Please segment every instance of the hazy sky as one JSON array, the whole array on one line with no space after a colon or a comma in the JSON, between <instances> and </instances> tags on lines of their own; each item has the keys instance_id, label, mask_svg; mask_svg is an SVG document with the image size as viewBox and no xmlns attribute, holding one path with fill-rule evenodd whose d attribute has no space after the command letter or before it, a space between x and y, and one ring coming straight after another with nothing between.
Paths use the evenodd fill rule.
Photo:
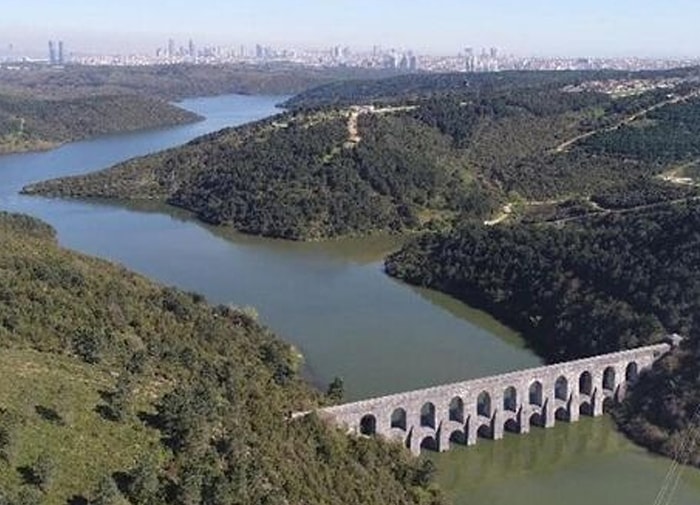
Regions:
<instances>
[{"instance_id":1,"label":"hazy sky","mask_svg":"<svg viewBox=\"0 0 700 505\"><path fill-rule=\"evenodd\" d=\"M48 38L63 39L70 51L151 50L173 36L184 44L190 36L199 44L252 44L256 42L299 47L325 47L336 44L364 47L373 46L411 48L424 52L454 54L464 47L498 47L505 51L521 55L608 56L628 55L651 56L700 56L700 0L351 0L8 0L0 0L0 48L6 49L11 42L17 50L43 51Z\"/></svg>"}]
</instances>

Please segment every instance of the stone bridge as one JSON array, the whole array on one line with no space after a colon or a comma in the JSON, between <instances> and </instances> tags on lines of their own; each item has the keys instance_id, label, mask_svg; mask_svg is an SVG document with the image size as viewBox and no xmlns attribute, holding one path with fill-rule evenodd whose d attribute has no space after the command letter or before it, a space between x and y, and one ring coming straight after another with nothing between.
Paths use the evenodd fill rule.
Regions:
<instances>
[{"instance_id":1,"label":"stone bridge","mask_svg":"<svg viewBox=\"0 0 700 505\"><path fill-rule=\"evenodd\" d=\"M581 415L600 416L609 403L619 401L641 373L678 343L679 337L673 336L663 343L646 347L488 377L375 398L318 410L318 415L344 426L351 432L362 435L379 435L402 442L414 453L420 453L421 449L447 451L451 443L474 445L479 438L501 439L506 431L527 434L532 426L552 427L558 419L575 423Z\"/></svg>"}]
</instances>

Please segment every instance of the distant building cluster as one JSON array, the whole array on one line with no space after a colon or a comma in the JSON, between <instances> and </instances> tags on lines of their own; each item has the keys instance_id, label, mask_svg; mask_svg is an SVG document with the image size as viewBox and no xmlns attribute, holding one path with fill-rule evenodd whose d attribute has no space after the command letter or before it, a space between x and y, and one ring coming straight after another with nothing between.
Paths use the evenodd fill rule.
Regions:
<instances>
[{"instance_id":1,"label":"distant building cluster","mask_svg":"<svg viewBox=\"0 0 700 505\"><path fill-rule=\"evenodd\" d=\"M510 70L585 70L614 69L631 71L638 70L659 70L700 64L700 59L599 58L524 57L505 54L496 47L477 49L473 47L467 47L457 54L444 56L419 54L409 49L386 49L376 45L369 50L356 51L347 46L335 45L327 49L304 49L278 48L262 44L233 46L207 45L198 46L191 38L184 44L172 38L149 54L91 54L72 52L69 59L65 52L63 41L49 41L48 60L32 58L23 55L10 43L4 53L0 48L0 63L43 62L56 66L65 64L142 66L186 63L195 64L214 64L243 63L252 65L276 63L287 63L313 67L344 67L389 69L408 72L494 72Z\"/></svg>"},{"instance_id":2,"label":"distant building cluster","mask_svg":"<svg viewBox=\"0 0 700 505\"><path fill-rule=\"evenodd\" d=\"M64 48L64 44L62 40L57 42L50 40L48 42L48 61L50 65L64 65L66 61L65 57Z\"/></svg>"},{"instance_id":3,"label":"distant building cluster","mask_svg":"<svg viewBox=\"0 0 700 505\"><path fill-rule=\"evenodd\" d=\"M587 81L578 85L569 85L564 87L562 91L571 93L590 92L604 93L616 97L621 97L638 95L654 89L671 90L683 83L696 80L692 79L675 77L673 78L628 79L618 79Z\"/></svg>"},{"instance_id":4,"label":"distant building cluster","mask_svg":"<svg viewBox=\"0 0 700 505\"><path fill-rule=\"evenodd\" d=\"M478 55L473 48L467 48L464 53L465 63L465 71L470 73L477 72L495 72L501 69L499 58L499 53L497 48L492 48L487 52L485 48Z\"/></svg>"}]
</instances>

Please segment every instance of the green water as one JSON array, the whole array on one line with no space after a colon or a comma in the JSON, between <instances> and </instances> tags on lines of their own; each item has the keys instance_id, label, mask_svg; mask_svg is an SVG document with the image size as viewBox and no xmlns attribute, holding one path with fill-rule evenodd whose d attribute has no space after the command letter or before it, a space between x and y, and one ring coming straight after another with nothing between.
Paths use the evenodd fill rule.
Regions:
<instances>
[{"instance_id":1,"label":"green water","mask_svg":"<svg viewBox=\"0 0 700 505\"><path fill-rule=\"evenodd\" d=\"M243 123L270 115L283 97L252 97L232 96L185 101L184 105L207 117L205 122L172 129L106 137L67 145L54 151L0 157L0 208L42 217L57 229L60 242L67 247L116 261L161 282L204 293L213 302L255 307L265 323L304 352L312 378L322 387L338 374L344 378L349 400L497 373L540 364L540 360L524 346L518 335L487 316L443 295L407 286L384 275L380 259L400 245L400 237L386 237L305 244L256 238L200 224L185 212L151 203L127 204L93 201L70 201L21 196L17 193L22 186L42 179L100 169L124 159L180 144L198 135L230 125ZM442 485L459 503L504 505L581 503L626 504L652 503L669 464L629 444L607 421L585 419L576 425L558 424L556 429L537 431L526 437L511 436L500 442L481 441L477 446L434 456ZM700 504L700 472L686 471L675 504Z\"/></svg>"}]
</instances>

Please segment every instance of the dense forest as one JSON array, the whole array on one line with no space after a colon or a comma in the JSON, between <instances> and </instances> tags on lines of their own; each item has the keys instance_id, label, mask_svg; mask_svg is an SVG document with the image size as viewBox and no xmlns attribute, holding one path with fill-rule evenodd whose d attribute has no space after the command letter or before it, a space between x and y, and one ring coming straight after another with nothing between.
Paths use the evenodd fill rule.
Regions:
<instances>
[{"instance_id":1,"label":"dense forest","mask_svg":"<svg viewBox=\"0 0 700 505\"><path fill-rule=\"evenodd\" d=\"M12 504L123 503L121 495L133 504L380 504L441 503L431 484L432 464L411 457L404 448L374 439L349 437L313 416L291 421L288 413L330 401L304 384L299 375L300 357L246 312L229 306L209 306L201 296L161 286L117 266L59 248L51 227L26 216L0 214L0 348L0 501Z\"/></svg>"},{"instance_id":2,"label":"dense forest","mask_svg":"<svg viewBox=\"0 0 700 505\"><path fill-rule=\"evenodd\" d=\"M509 90L533 88L544 86L559 88L594 80L623 79L641 79L667 77L685 77L697 75L698 68L689 67L663 71L651 71L631 72L610 70L584 71L510 71L464 74L466 73L430 73L403 75L381 79L363 79L359 78L334 82L305 90L287 101L285 105L290 108L310 108L333 105L348 105L360 103L401 103L450 94L470 95L474 93L487 93L500 90Z\"/></svg>"},{"instance_id":3,"label":"dense forest","mask_svg":"<svg viewBox=\"0 0 700 505\"><path fill-rule=\"evenodd\" d=\"M68 65L60 68L26 64L18 69L0 67L0 92L23 93L30 96L69 97L103 94L135 94L152 96L170 100L196 96L209 96L234 93L247 94L291 95L322 84L350 79L365 78L374 79L394 75L395 71L351 68L319 68L288 64L271 64L265 65L236 64L206 65L183 64L148 66L96 66Z\"/></svg>"},{"instance_id":4,"label":"dense forest","mask_svg":"<svg viewBox=\"0 0 700 505\"><path fill-rule=\"evenodd\" d=\"M130 161L95 174L46 182L26 188L26 192L60 196L129 199L158 199L194 212L202 220L253 234L298 240L321 239L346 235L444 229L466 220L488 220L507 204L580 201L590 202L576 208L576 215L626 209L696 197L696 188L662 181L659 176L695 160L699 152L694 139L700 131L700 101L695 80L677 81L673 89L650 86L646 92L622 96L592 91L568 91L562 87L597 77L621 76L620 72L586 72L540 73L516 72L493 75L438 74L402 76L375 81L352 81L336 84L365 104L303 106L261 122L204 136L182 147ZM378 92L395 93L393 105L366 105L375 86ZM684 75L692 70L648 74L650 78ZM673 145L665 149L664 139L673 134ZM570 216L574 206L568 205L563 216ZM465 86L464 79L474 79L475 85ZM526 220L537 214L525 209ZM326 94L324 86L310 93Z\"/></svg>"},{"instance_id":5,"label":"dense forest","mask_svg":"<svg viewBox=\"0 0 700 505\"><path fill-rule=\"evenodd\" d=\"M690 201L637 212L593 218L559 227L549 225L469 226L447 233L425 235L414 240L387 260L386 269L389 274L411 283L444 291L472 305L485 309L521 331L532 346L550 361L561 361L653 343L671 331L692 337L685 347L658 365L626 404L622 424L635 438L660 451L670 453L681 429L687 429L697 403L698 349L694 331L700 321L700 202ZM700 462L699 449L693 456L695 462Z\"/></svg>"},{"instance_id":6,"label":"dense forest","mask_svg":"<svg viewBox=\"0 0 700 505\"><path fill-rule=\"evenodd\" d=\"M650 211L593 218L561 227L540 225L484 226L466 226L451 233L426 235L417 239L387 260L387 272L412 283L434 287L489 310L524 332L533 345L551 360L571 359L632 347L651 342L664 332L689 333L700 313L700 260L697 249L700 238L700 203L692 201L686 204L670 205Z\"/></svg>"},{"instance_id":7,"label":"dense forest","mask_svg":"<svg viewBox=\"0 0 700 505\"><path fill-rule=\"evenodd\" d=\"M176 125L197 120L198 116L165 102L186 97L216 95L229 93L281 95L295 93L323 83L355 77L378 77L393 73L382 71L336 68L309 68L293 65L272 64L267 66L233 65L175 65L148 67L88 66L69 65L59 68L27 64L19 68L0 66L0 154L52 148L63 142L78 140L100 134Z\"/></svg>"},{"instance_id":8,"label":"dense forest","mask_svg":"<svg viewBox=\"0 0 700 505\"><path fill-rule=\"evenodd\" d=\"M0 154L10 152L49 148L64 142L76 140L102 134L177 125L198 120L199 116L158 99L131 95L99 96L88 96L73 98L43 98L7 95L0 95Z\"/></svg>"},{"instance_id":9,"label":"dense forest","mask_svg":"<svg viewBox=\"0 0 700 505\"><path fill-rule=\"evenodd\" d=\"M357 118L361 141L356 144L349 141L348 115L332 109L310 114L287 114L240 129L226 130L194 141L183 147L135 160L88 176L51 181L30 187L25 191L56 195L125 198L158 198L193 211L206 222L233 226L248 233L292 239L312 239L379 232L412 230L425 226L438 226L463 214L482 217L493 211L495 203L487 187L475 179L453 148L451 139L406 114L390 115L363 114Z\"/></svg>"}]
</instances>

